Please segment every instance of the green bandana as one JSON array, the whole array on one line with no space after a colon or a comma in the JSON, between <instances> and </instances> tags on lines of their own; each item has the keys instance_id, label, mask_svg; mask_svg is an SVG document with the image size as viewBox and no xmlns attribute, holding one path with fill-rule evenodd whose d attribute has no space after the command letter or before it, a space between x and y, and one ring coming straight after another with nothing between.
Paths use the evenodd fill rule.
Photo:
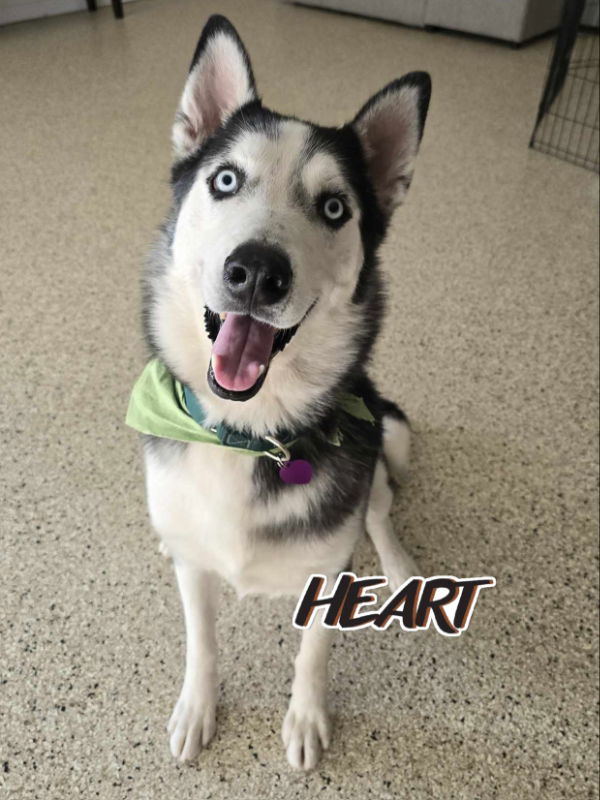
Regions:
<instances>
[{"instance_id":1,"label":"green bandana","mask_svg":"<svg viewBox=\"0 0 600 800\"><path fill-rule=\"evenodd\" d=\"M197 442L225 446L249 455L260 456L266 451L276 453L278 449L264 439L254 438L223 425L210 429L203 426L204 414L201 404L189 388L177 380L159 359L151 359L135 384L130 399L126 419L127 426L145 434L187 442ZM351 416L373 424L375 419L361 397L349 394L343 394L337 407ZM281 432L276 438L287 446L294 442ZM340 446L341 441L338 433L331 442Z\"/></svg>"}]
</instances>

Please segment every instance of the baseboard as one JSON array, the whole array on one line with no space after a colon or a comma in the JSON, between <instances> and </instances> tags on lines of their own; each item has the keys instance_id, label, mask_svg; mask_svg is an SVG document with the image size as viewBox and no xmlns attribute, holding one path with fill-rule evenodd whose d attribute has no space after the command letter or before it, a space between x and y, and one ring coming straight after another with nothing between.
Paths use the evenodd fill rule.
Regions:
<instances>
[{"instance_id":1,"label":"baseboard","mask_svg":"<svg viewBox=\"0 0 600 800\"><path fill-rule=\"evenodd\" d=\"M0 25L4 25L17 22L48 16L87 10L86 0L0 0ZM97 0L98 6L111 6L111 0ZM134 0L122 0L126 3Z\"/></svg>"}]
</instances>

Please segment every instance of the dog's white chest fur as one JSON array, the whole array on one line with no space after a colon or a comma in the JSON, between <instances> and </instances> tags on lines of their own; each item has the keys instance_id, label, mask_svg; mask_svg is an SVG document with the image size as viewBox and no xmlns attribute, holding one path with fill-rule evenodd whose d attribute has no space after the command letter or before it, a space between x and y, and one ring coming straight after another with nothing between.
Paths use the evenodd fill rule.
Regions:
<instances>
[{"instance_id":1,"label":"dog's white chest fur","mask_svg":"<svg viewBox=\"0 0 600 800\"><path fill-rule=\"evenodd\" d=\"M358 509L338 529L325 536L307 534L297 538L268 539L257 533L265 525L280 524L306 513L309 493L318 492L326 486L292 487L276 499L269 501L258 500L252 478L255 457L211 445L191 443L182 454L158 458L150 449L146 456L146 478L149 512L153 526L174 558L217 573L229 582L239 593L298 594L311 573L335 572L347 565L361 529L361 515Z\"/></svg>"}]
</instances>

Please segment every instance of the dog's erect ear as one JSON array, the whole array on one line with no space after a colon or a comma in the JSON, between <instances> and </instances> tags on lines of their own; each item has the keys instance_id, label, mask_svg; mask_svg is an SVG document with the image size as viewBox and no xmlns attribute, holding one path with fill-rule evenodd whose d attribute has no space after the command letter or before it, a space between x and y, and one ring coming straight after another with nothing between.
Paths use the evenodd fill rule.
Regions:
<instances>
[{"instance_id":1,"label":"dog's erect ear","mask_svg":"<svg viewBox=\"0 0 600 800\"><path fill-rule=\"evenodd\" d=\"M183 158L199 146L219 129L229 116L239 108L257 97L251 65L243 44L235 29L224 16L215 15L210 17L202 32L195 51L190 70L173 126L172 137L176 157Z\"/></svg>"},{"instance_id":2,"label":"dog's erect ear","mask_svg":"<svg viewBox=\"0 0 600 800\"><path fill-rule=\"evenodd\" d=\"M351 123L362 142L369 173L379 204L387 216L401 203L410 185L416 157L422 135L431 92L431 80L426 72L413 72L389 84L366 103Z\"/></svg>"}]
</instances>

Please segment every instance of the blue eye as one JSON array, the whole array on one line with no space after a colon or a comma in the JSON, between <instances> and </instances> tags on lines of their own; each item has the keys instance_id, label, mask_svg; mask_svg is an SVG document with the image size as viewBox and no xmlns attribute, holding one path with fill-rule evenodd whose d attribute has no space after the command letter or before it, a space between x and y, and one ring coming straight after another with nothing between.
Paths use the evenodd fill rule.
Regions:
<instances>
[{"instance_id":1,"label":"blue eye","mask_svg":"<svg viewBox=\"0 0 600 800\"><path fill-rule=\"evenodd\" d=\"M323 209L323 213L326 218L333 221L337 221L341 219L345 212L345 206L339 197L330 197L324 202Z\"/></svg>"},{"instance_id":2,"label":"blue eye","mask_svg":"<svg viewBox=\"0 0 600 800\"><path fill-rule=\"evenodd\" d=\"M221 194L234 194L239 188L240 182L237 174L231 169L221 169L214 177L212 181L212 186L215 191Z\"/></svg>"},{"instance_id":3,"label":"blue eye","mask_svg":"<svg viewBox=\"0 0 600 800\"><path fill-rule=\"evenodd\" d=\"M324 193L319 198L317 202L317 208L319 213L323 219L331 228L338 229L344 225L352 215L349 207L344 196L337 194Z\"/></svg>"}]
</instances>

